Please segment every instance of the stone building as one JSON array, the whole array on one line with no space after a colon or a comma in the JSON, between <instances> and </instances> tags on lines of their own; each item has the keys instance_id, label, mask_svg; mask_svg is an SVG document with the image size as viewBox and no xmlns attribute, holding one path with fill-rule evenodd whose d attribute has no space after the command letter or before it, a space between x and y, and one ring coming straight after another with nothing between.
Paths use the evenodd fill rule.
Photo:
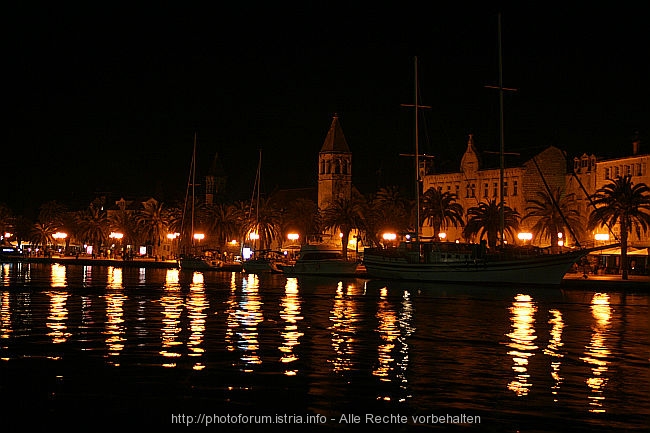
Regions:
<instances>
[{"instance_id":1,"label":"stone building","mask_svg":"<svg viewBox=\"0 0 650 433\"><path fill-rule=\"evenodd\" d=\"M567 171L565 154L553 145L534 155L509 155L504 168L504 204L517 211L523 216L529 199L533 198L539 191L545 191L547 187L552 190L565 185ZM466 210L488 200L500 200L499 188L501 173L499 164L487 165L475 146L473 136L470 135L458 172L427 174L422 178L423 192L435 187L444 192L454 193L458 196L457 202ZM463 240L462 227L448 227L444 229L447 241ZM528 232L534 224L534 220L522 222L520 231ZM422 237L432 236L434 230L426 225L422 230ZM506 234L505 242L519 242L515 239L508 239ZM533 239L532 244L540 244Z\"/></svg>"},{"instance_id":2,"label":"stone building","mask_svg":"<svg viewBox=\"0 0 650 433\"><path fill-rule=\"evenodd\" d=\"M352 155L341 127L337 113L335 114L319 154L318 167L318 205L319 209L323 209L327 207L329 202L334 199L350 199L352 190Z\"/></svg>"},{"instance_id":3,"label":"stone building","mask_svg":"<svg viewBox=\"0 0 650 433\"><path fill-rule=\"evenodd\" d=\"M599 189L618 177L629 175L634 184L644 183L650 186L650 154L641 154L640 149L640 141L637 139L633 141L631 155L619 158L605 159L599 159L594 155L585 153L573 159L573 172L567 176L567 193L574 193L578 202L578 209L581 215L588 215L592 208L588 197L592 195ZM640 237L635 231L631 231L628 238L628 246L635 248L650 248L650 233L640 233ZM619 227L612 227L612 234L607 227L600 227L587 234L591 241L597 241L596 237L602 240L609 234L611 242L620 236Z\"/></svg>"}]
</instances>

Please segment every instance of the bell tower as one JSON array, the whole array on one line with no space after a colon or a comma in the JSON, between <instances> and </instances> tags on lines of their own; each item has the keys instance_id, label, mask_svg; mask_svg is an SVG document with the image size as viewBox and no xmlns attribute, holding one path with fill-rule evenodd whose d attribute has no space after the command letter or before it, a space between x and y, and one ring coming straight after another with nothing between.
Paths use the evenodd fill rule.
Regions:
<instances>
[{"instance_id":1,"label":"bell tower","mask_svg":"<svg viewBox=\"0 0 650 433\"><path fill-rule=\"evenodd\" d=\"M350 199L352 186L352 153L351 153L340 125L338 115L334 114L332 122L320 152L319 154L318 173L318 205L319 209L323 209L327 207L329 201L341 198Z\"/></svg>"}]
</instances>

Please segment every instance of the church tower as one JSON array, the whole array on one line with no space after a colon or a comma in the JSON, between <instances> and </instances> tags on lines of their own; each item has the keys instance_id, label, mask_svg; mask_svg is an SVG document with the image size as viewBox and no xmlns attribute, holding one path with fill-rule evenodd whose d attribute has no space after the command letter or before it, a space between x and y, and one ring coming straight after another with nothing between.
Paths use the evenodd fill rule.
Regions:
<instances>
[{"instance_id":1,"label":"church tower","mask_svg":"<svg viewBox=\"0 0 650 433\"><path fill-rule=\"evenodd\" d=\"M319 155L318 170L318 205L319 209L325 209L330 201L341 198L346 199L351 199L352 181L352 156L341 127L337 113L335 114Z\"/></svg>"},{"instance_id":2,"label":"church tower","mask_svg":"<svg viewBox=\"0 0 650 433\"><path fill-rule=\"evenodd\" d=\"M227 176L219 158L218 152L216 153L207 175L205 177L205 204L212 204L216 203L218 198L224 194L226 185Z\"/></svg>"}]
</instances>

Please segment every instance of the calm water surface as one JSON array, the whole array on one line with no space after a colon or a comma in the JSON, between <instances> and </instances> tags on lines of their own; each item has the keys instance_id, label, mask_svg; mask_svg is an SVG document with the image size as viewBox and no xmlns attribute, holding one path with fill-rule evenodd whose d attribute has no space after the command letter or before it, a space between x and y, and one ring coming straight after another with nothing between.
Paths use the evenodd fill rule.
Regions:
<instances>
[{"instance_id":1,"label":"calm water surface","mask_svg":"<svg viewBox=\"0 0 650 433\"><path fill-rule=\"evenodd\" d=\"M196 273L174 270L3 263L0 274L0 412L2 431L35 431L64 427L72 431L121 431L131 427L159 431L333 431L369 429L384 431L428 431L433 430L510 432L601 431L647 431L650 420L650 294L606 290L561 290L557 288L456 286L394 283L361 279L308 278L216 272Z\"/></svg>"}]
</instances>

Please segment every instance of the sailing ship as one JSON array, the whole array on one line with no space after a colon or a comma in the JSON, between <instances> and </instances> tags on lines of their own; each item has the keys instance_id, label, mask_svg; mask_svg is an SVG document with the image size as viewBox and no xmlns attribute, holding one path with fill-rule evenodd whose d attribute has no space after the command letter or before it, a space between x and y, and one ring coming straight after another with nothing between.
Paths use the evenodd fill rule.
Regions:
<instances>
[{"instance_id":1,"label":"sailing ship","mask_svg":"<svg viewBox=\"0 0 650 433\"><path fill-rule=\"evenodd\" d=\"M588 248L578 248L557 252L549 248L545 249L529 246L511 246L503 242L504 222L502 213L500 217L500 228L501 244L494 248L488 249L485 244L433 241L423 241L419 233L420 207L418 128L418 103L417 56L415 62L415 115L416 201L417 211L415 233L406 233L396 246L390 246L382 248L365 248L363 262L369 277L373 278L407 280L429 282L492 283L560 285L565 275L577 261L595 251L612 247L611 245ZM500 183L503 185L503 130L501 130L501 176ZM501 212L503 212L503 186L501 190ZM500 69L499 92L503 91Z\"/></svg>"},{"instance_id":2,"label":"sailing ship","mask_svg":"<svg viewBox=\"0 0 650 433\"><path fill-rule=\"evenodd\" d=\"M248 273L281 273L280 265L284 258L283 254L279 251L254 249L255 239L251 239L254 243L250 246L253 247L253 255L242 262L243 270ZM262 153L260 149L259 155L257 171L252 194L250 207L252 210L253 204L253 200L256 200L255 207L256 215L254 231L258 230L260 198L261 176L261 169Z\"/></svg>"},{"instance_id":3,"label":"sailing ship","mask_svg":"<svg viewBox=\"0 0 650 433\"><path fill-rule=\"evenodd\" d=\"M182 228L180 243L182 246L182 252L178 261L180 270L197 270L201 271L210 270L229 270L224 264L223 260L214 251L206 252L200 251L197 244L197 237L195 234L195 197L196 175L196 157L197 139L195 132L192 157L187 185L184 209L183 211ZM186 222L186 215L189 210L189 228Z\"/></svg>"}]
</instances>

